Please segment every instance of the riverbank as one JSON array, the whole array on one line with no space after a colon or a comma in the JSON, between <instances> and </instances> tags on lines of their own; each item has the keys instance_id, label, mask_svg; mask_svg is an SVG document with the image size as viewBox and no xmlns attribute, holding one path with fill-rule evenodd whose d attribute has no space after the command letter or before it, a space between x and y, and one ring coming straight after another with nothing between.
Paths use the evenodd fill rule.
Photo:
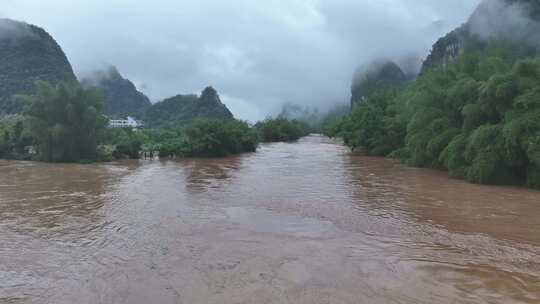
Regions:
<instances>
[{"instance_id":1,"label":"riverbank","mask_svg":"<svg viewBox=\"0 0 540 304\"><path fill-rule=\"evenodd\" d=\"M361 149L370 155L395 157L412 166L446 169L450 176L464 179L471 183L499 185L520 185L540 189L540 111L538 95L540 91L540 60L520 53L521 43L514 45L493 41L493 43L477 49L464 49L457 59L443 68L428 69L415 79L395 87L375 86L372 92L365 92L352 102L354 106L350 114L326 129L328 135L343 137L347 145L354 149ZM363 80L368 87L372 80L368 77Z\"/></svg>"}]
</instances>

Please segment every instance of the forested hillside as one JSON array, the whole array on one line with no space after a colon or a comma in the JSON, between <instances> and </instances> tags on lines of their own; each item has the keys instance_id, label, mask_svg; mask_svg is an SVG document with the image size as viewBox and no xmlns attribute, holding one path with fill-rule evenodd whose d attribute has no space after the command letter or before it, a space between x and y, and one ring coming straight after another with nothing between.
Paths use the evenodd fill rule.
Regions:
<instances>
[{"instance_id":1,"label":"forested hillside","mask_svg":"<svg viewBox=\"0 0 540 304\"><path fill-rule=\"evenodd\" d=\"M430 54L423 63L422 71L439 66L444 66L452 62L466 51L473 51L488 48L492 39L504 39L514 44L513 56L517 58L536 55L536 47L540 42L540 27L538 23L540 16L540 1L532 0L488 0L481 3L466 23L438 40L434 45Z\"/></svg>"},{"instance_id":2,"label":"forested hillside","mask_svg":"<svg viewBox=\"0 0 540 304\"><path fill-rule=\"evenodd\" d=\"M398 90L380 86L366 97L365 101L355 106L351 113L328 130L329 135L343 137L347 145L371 155L398 157L410 165L446 169L452 177L466 178L469 182L492 184L514 184L540 188L540 57L537 57L538 44L524 36L508 34L513 28L501 28L487 36L480 36L471 32L472 24L482 16L488 24L497 21L491 19L510 13L504 10L520 10L528 14L521 17L530 29L538 24L536 20L526 18L538 16L537 1L505 1L495 15L488 14L496 1L485 1L467 24L438 41L427 59L421 74L415 81L406 87ZM525 6L514 6L522 2Z\"/></svg>"},{"instance_id":3,"label":"forested hillside","mask_svg":"<svg viewBox=\"0 0 540 304\"><path fill-rule=\"evenodd\" d=\"M61 48L51 36L44 30L36 26L7 19L0 19L0 114L6 114L18 113L22 111L22 105L13 98L13 95L33 92L35 82L39 80L55 83L62 81L77 81L72 68Z\"/></svg>"},{"instance_id":4,"label":"forested hillside","mask_svg":"<svg viewBox=\"0 0 540 304\"><path fill-rule=\"evenodd\" d=\"M137 117L141 117L147 109L149 109L152 105L148 97L141 93L130 80L123 77L113 65L106 70L96 72L81 81L84 87L93 87L102 92L104 100L104 113L110 117L119 118L124 118L129 115Z\"/></svg>"}]
</instances>

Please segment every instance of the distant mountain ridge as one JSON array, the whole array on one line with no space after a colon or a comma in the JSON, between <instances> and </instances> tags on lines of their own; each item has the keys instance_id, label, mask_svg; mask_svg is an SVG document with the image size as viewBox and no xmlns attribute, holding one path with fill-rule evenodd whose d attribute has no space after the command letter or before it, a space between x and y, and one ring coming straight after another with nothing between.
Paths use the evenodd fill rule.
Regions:
<instances>
[{"instance_id":1,"label":"distant mountain ridge","mask_svg":"<svg viewBox=\"0 0 540 304\"><path fill-rule=\"evenodd\" d=\"M62 81L77 81L76 77L70 64L64 52L54 39L42 28L29 24L8 19L0 19L0 114L8 114L19 113L24 107L13 99L14 95L34 92L34 82L41 80L56 83Z\"/></svg>"},{"instance_id":2,"label":"distant mountain ridge","mask_svg":"<svg viewBox=\"0 0 540 304\"><path fill-rule=\"evenodd\" d=\"M194 94L186 95L177 95L156 103L152 104L147 96L140 92L130 80L123 77L115 67L111 66L105 70L95 72L81 81L84 87L94 88L102 92L104 99L104 113L111 118L124 118L127 116L133 116L140 119L143 119L147 126L152 127L158 127L166 125L181 125L191 121L195 118L232 119L233 115L226 106L222 103L216 90L209 86L198 96Z\"/></svg>"},{"instance_id":3,"label":"distant mountain ridge","mask_svg":"<svg viewBox=\"0 0 540 304\"><path fill-rule=\"evenodd\" d=\"M49 82L53 84L63 81L78 81L64 52L55 40L42 28L22 22L5 19L0 19L0 116L4 114L14 114L22 112L24 106L13 98L18 94L29 94L33 93L36 81L40 80ZM128 79L123 77L114 66L83 79L80 83L86 88L92 87L102 91L104 99L104 113L113 119L131 115L146 121L149 126L156 127L164 125L181 125L199 117L218 119L232 119L233 115L221 101L217 91L211 87L207 87L200 95L178 95L164 100L153 105L147 96L137 90L136 86Z\"/></svg>"},{"instance_id":4,"label":"distant mountain ridge","mask_svg":"<svg viewBox=\"0 0 540 304\"><path fill-rule=\"evenodd\" d=\"M143 116L146 111L153 105L147 96L141 92L137 90L136 86L128 79L124 78L114 66L110 66L108 69L96 72L92 75L83 79L80 83L85 87L92 87L97 89L102 92L104 99L104 113L110 117L118 118L122 118L129 115L139 117Z\"/></svg>"},{"instance_id":5,"label":"distant mountain ridge","mask_svg":"<svg viewBox=\"0 0 540 304\"><path fill-rule=\"evenodd\" d=\"M154 127L161 126L169 124L178 125L186 124L196 118L227 119L235 118L226 105L222 103L216 90L212 87L208 87L203 90L200 96L194 95L178 95L164 100L155 104L147 110L144 116L145 123L149 126Z\"/></svg>"}]
</instances>

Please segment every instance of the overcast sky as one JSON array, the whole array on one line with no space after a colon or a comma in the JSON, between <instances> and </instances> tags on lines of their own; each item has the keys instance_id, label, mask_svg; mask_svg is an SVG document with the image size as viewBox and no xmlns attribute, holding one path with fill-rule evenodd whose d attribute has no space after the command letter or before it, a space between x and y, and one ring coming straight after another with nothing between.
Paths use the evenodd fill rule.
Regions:
<instances>
[{"instance_id":1,"label":"overcast sky","mask_svg":"<svg viewBox=\"0 0 540 304\"><path fill-rule=\"evenodd\" d=\"M436 38L464 22L480 0L203 0L76 0L1 0L0 16L24 21L43 27L52 34L65 51L79 77L107 64L113 64L154 101L181 93L199 93L206 85L212 85L218 90L223 100L238 118L254 120L276 113L285 101L314 106L327 105L348 99L353 72L357 66L382 57L398 57L427 54Z\"/></svg>"}]
</instances>

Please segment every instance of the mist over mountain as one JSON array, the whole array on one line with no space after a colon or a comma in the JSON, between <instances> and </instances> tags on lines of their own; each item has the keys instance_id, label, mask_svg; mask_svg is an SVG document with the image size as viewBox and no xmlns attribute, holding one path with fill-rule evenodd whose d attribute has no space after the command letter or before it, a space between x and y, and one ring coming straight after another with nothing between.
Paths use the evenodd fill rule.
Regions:
<instances>
[{"instance_id":1,"label":"mist over mountain","mask_svg":"<svg viewBox=\"0 0 540 304\"><path fill-rule=\"evenodd\" d=\"M464 22L478 4L478 0L435 1L431 0L398 0L370 1L356 0L322 1L166 0L158 0L131 5L124 1L96 0L89 1L53 0L44 5L40 0L19 0L3 2L0 14L43 26L60 42L78 76L83 76L105 64L114 64L125 78L130 79L151 101L157 101L180 93L194 93L209 84L219 88L222 101L239 117L253 122L266 116L279 114L282 105L289 102L312 107L331 108L333 103L349 101L350 81L356 67L365 65L379 58L391 58L407 73L408 68L396 58L413 56L416 69L420 65L419 60L425 58L436 39Z\"/></svg>"},{"instance_id":2,"label":"mist over mountain","mask_svg":"<svg viewBox=\"0 0 540 304\"><path fill-rule=\"evenodd\" d=\"M60 81L77 81L72 68L62 49L49 33L39 27L21 22L5 19L0 19L0 113L12 114L20 112L24 106L14 99L14 95L33 92L35 82L41 80L56 83Z\"/></svg>"},{"instance_id":3,"label":"mist over mountain","mask_svg":"<svg viewBox=\"0 0 540 304\"><path fill-rule=\"evenodd\" d=\"M424 72L428 69L448 65L467 49L484 49L494 43L513 43L518 57L532 56L537 54L540 43L540 2L533 0L483 0L465 23L437 40L434 44L429 55L424 59L412 53L408 56L397 55L391 59L376 59L367 64L360 67L356 70L352 83L351 96L351 105L359 102L377 89L392 87L398 87L410 80L414 79L419 72ZM441 20L437 20L431 26L435 28L442 28L445 23Z\"/></svg>"},{"instance_id":4,"label":"mist over mountain","mask_svg":"<svg viewBox=\"0 0 540 304\"><path fill-rule=\"evenodd\" d=\"M148 97L138 90L132 82L128 79L124 78L113 65L104 70L97 71L87 76L81 80L81 84L86 87L93 87L99 90L103 93L104 101L104 113L111 117L124 117L129 115L137 117L141 117L152 105Z\"/></svg>"},{"instance_id":5,"label":"mist over mountain","mask_svg":"<svg viewBox=\"0 0 540 304\"><path fill-rule=\"evenodd\" d=\"M491 43L504 41L515 44L515 48L520 48L520 56L531 56L536 54L540 45L540 2L535 0L485 0L478 7L466 23L441 38L434 44L431 52L424 62L422 71L433 67L444 66L455 59L467 48L480 49L485 48Z\"/></svg>"},{"instance_id":6,"label":"mist over mountain","mask_svg":"<svg viewBox=\"0 0 540 304\"><path fill-rule=\"evenodd\" d=\"M351 91L351 106L361 102L367 98L378 90L392 88L396 88L401 86L414 77L414 74L407 75L398 64L391 60L379 60L381 61L376 61L364 67L358 68L354 76Z\"/></svg>"},{"instance_id":7,"label":"mist over mountain","mask_svg":"<svg viewBox=\"0 0 540 304\"><path fill-rule=\"evenodd\" d=\"M70 63L60 47L53 38L42 28L21 22L1 18L0 23L0 114L7 114L20 113L24 106L13 98L18 94L33 94L35 82L39 80L49 82L53 84L63 81L78 82ZM164 100L153 105L147 96L140 92L130 80L122 76L115 66L110 67L87 74L81 81L82 86L96 89L102 92L104 107L104 114L112 118L122 118L128 115L132 115L147 120L150 126L159 126L165 124L184 124L198 117L221 119L232 119L233 115L230 111L222 102L216 90L209 86L199 95L178 95Z\"/></svg>"}]
</instances>

